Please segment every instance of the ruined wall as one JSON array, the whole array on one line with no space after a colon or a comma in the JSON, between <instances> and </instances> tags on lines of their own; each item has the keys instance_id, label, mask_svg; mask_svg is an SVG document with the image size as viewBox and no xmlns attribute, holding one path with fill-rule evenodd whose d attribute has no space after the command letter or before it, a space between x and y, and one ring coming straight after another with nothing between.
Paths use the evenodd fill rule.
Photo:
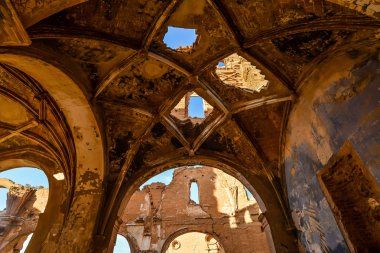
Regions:
<instances>
[{"instance_id":1,"label":"ruined wall","mask_svg":"<svg viewBox=\"0 0 380 253\"><path fill-rule=\"evenodd\" d=\"M145 187L133 195L123 215L119 233L133 238L141 252L162 252L162 247L183 233L194 231L206 233L217 237L225 252L269 252L266 235L259 220L260 210L255 200L249 200L243 185L236 179L217 169L204 167L202 168L181 168L175 170L172 182L167 186L161 183L154 183ZM190 200L190 185L192 181L197 181L199 188L199 206Z\"/></svg>"},{"instance_id":2,"label":"ruined wall","mask_svg":"<svg viewBox=\"0 0 380 253\"><path fill-rule=\"evenodd\" d=\"M376 192L379 188L380 176L379 166L380 162L380 137L379 133L380 125L380 98L379 81L380 71L379 50L375 48L349 49L336 55L333 59L315 66L315 70L304 82L300 98L291 114L288 127L286 151L286 179L290 206L295 224L298 230L300 241L307 252L349 252L349 247L356 248L357 252L375 252L356 245L352 245L345 239L356 236L348 233L347 224L339 229L338 225L344 223L344 217L336 218L355 211L355 215L350 217L352 223L364 216L366 220L372 222L371 229L365 232L369 234L376 233L375 229L379 224L379 197ZM344 198L347 188L354 195L355 199ZM365 225L360 223L356 225L356 233L361 233L359 228ZM332 178L339 171L341 166L345 166L339 176ZM344 156L336 155L343 150L349 154ZM320 174L325 166L328 174ZM354 185L350 184L353 179L357 180ZM345 160L352 160L356 162L341 162ZM346 145L350 147L351 151L347 151ZM321 185L325 188L325 192L321 190ZM333 165L326 166L327 162ZM322 178L318 180L317 174Z\"/></svg>"},{"instance_id":3,"label":"ruined wall","mask_svg":"<svg viewBox=\"0 0 380 253\"><path fill-rule=\"evenodd\" d=\"M11 253L16 252L13 250L20 250L24 241L25 241L27 235L34 232L37 226L40 214L44 212L48 199L49 193L49 189L45 188L37 188L15 184L9 180L2 178L0 180L0 187L4 187L9 189L7 196L6 210L0 211L0 252L7 253Z\"/></svg>"}]
</instances>

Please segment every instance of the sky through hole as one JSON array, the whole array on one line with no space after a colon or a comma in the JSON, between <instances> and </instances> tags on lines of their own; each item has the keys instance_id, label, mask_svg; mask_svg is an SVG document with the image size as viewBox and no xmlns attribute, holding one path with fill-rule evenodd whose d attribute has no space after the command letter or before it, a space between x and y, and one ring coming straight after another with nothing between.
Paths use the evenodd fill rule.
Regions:
<instances>
[{"instance_id":1,"label":"sky through hole","mask_svg":"<svg viewBox=\"0 0 380 253\"><path fill-rule=\"evenodd\" d=\"M179 47L188 46L192 46L196 40L197 36L196 33L196 29L190 29L168 26L168 31L165 35L163 40L165 44L169 47L173 49L177 49Z\"/></svg>"}]
</instances>

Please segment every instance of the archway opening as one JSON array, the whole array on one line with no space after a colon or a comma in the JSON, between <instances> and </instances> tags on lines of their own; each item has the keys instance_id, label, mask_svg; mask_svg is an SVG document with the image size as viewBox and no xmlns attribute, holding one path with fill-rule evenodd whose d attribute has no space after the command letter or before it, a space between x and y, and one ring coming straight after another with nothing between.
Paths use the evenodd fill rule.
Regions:
<instances>
[{"instance_id":1,"label":"archway opening","mask_svg":"<svg viewBox=\"0 0 380 253\"><path fill-rule=\"evenodd\" d=\"M116 238L116 240L113 253L131 253L131 249L128 240L123 236L118 234Z\"/></svg>"},{"instance_id":2,"label":"archway opening","mask_svg":"<svg viewBox=\"0 0 380 253\"><path fill-rule=\"evenodd\" d=\"M223 253L225 252L223 248L219 242L216 238L209 234L202 233L198 232L191 232L180 235L172 240L169 244L169 246L164 253L179 253L202 252Z\"/></svg>"},{"instance_id":3,"label":"archway opening","mask_svg":"<svg viewBox=\"0 0 380 253\"><path fill-rule=\"evenodd\" d=\"M267 235L268 231L264 231L262 224L263 219L261 210L254 196L258 195L250 192L251 186L244 184L238 179L217 168L200 165L194 165L169 169L152 177L140 186L131 196L124 210L120 210L120 221L117 233L133 240L133 247L138 251L152 251L163 252L170 247L165 248L169 240L173 241L175 237L188 232L197 232L209 235L215 233L219 235L223 234L218 243L208 236L206 242L204 235L200 245L195 245L196 250L200 247L204 248L205 243L211 247L223 244L223 251L221 247L209 248L209 252L240 252L241 248L239 244L248 241L252 241L252 250L259 249L263 252L269 252L271 237Z\"/></svg>"},{"instance_id":4,"label":"archway opening","mask_svg":"<svg viewBox=\"0 0 380 253\"><path fill-rule=\"evenodd\" d=\"M0 220L2 220L0 227L1 234L0 243L0 251L6 252L12 249L16 249L23 253L26 250L39 221L40 214L44 213L49 197L49 180L45 173L40 169L29 167L20 167L0 172L0 188L2 188L0 199Z\"/></svg>"}]
</instances>

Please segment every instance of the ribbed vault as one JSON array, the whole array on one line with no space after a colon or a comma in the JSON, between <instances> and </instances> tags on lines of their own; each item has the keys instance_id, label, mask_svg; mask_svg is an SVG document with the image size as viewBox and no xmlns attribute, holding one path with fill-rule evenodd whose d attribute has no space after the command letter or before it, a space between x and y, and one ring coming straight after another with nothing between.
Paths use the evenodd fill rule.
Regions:
<instances>
[{"instance_id":1,"label":"ribbed vault","mask_svg":"<svg viewBox=\"0 0 380 253\"><path fill-rule=\"evenodd\" d=\"M73 208L79 210L94 207L97 214L96 228L88 232L96 234L95 246L105 249L113 230L119 207L129 189L139 177L150 175L155 167L189 159L193 163L207 161L209 166L230 166L248 178L264 195L277 250L284 245L292 252L297 248L293 240L294 229L289 212L284 177L284 146L288 117L294 102L298 99L303 82L318 64L339 51L365 42L371 47L378 39L377 31L380 27L380 20L327 1L237 1L219 0L113 1L107 0L67 1L61 6L58 1L45 0L38 10L20 1L6 1L7 7L13 9L12 22L22 22L24 27L15 26L21 36L0 40L1 78L9 80L15 79L29 86L24 88L0 86L0 95L9 97L26 108L29 119L13 125L0 122L0 148L4 140L13 141L8 147L28 139L39 145L34 151L54 159L67 175L68 184L74 192L83 190L76 183L82 179L90 194L97 195L91 201L99 201L101 195L103 200L99 207L80 202ZM216 64L235 52L253 66L270 83L263 89L253 91L224 83L216 73ZM177 122L169 114L185 94L194 91L210 103L215 110L200 124ZM52 88L53 84L68 88L65 83L36 75L37 69L30 70L35 58L40 58L40 65L55 66L78 84L74 95L79 98L70 100ZM197 43L190 53L178 52L167 47L163 40L169 26L197 29ZM106 160L103 169L102 158L90 166L77 161L89 161L80 156L90 150L102 151ZM92 121L83 125L88 133L93 126L93 132L82 139L79 125L83 117ZM26 45L20 37L33 42L26 49L5 47L11 44ZM74 108L85 109L84 113L73 117ZM78 200L75 193L71 192L71 204ZM271 207L281 211L271 213ZM72 103L78 107L70 107L67 103ZM90 183L94 176L96 184ZM40 71L49 71L48 66ZM55 116L48 113L51 108ZM76 246L85 251L84 246Z\"/></svg>"}]
</instances>

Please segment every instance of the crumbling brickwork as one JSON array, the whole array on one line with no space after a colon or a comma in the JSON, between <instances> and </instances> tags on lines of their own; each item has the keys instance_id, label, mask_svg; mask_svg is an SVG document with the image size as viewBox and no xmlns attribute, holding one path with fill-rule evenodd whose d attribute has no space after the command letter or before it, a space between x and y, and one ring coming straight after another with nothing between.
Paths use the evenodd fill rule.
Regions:
<instances>
[{"instance_id":1,"label":"crumbling brickwork","mask_svg":"<svg viewBox=\"0 0 380 253\"><path fill-rule=\"evenodd\" d=\"M44 212L48 199L49 189L40 187L38 188L16 184L9 180L4 178L0 178L0 186L8 189L6 209L0 212L0 252L9 253L18 252L21 248L24 241L29 234L34 232L38 223L39 215Z\"/></svg>"},{"instance_id":2,"label":"crumbling brickwork","mask_svg":"<svg viewBox=\"0 0 380 253\"><path fill-rule=\"evenodd\" d=\"M259 216L266 235L272 238L275 252L317 252L346 253L350 250L337 223L336 213L332 211L318 182L317 174L345 142L350 142L378 186L380 181L379 158L379 47L379 0L242 0L236 1L222 0L4 0L0 3L0 171L26 166L43 169L50 181L49 201L27 249L27 253L44 252L104 253L112 251L114 238L119 229L128 200L143 181L166 169L194 165L204 165L222 169L254 188L266 217ZM174 50L163 41L170 27L196 30L197 40L191 47ZM195 92L208 103L204 119L188 119L186 98ZM153 213L138 226L152 242L162 243L164 237L157 227L161 220L155 220ZM207 206L191 206L187 208L201 217L195 221L210 222L225 219L204 211ZM171 187L159 188L152 196L154 207L160 206L155 201L166 199L158 193ZM242 247L254 242L248 232L242 241ZM229 215L232 226L241 214ZM367 224L375 212L360 223ZM178 216L189 218L182 210ZM225 60L225 67L215 67ZM150 242L144 242L147 248L153 247ZM216 236L224 245L223 236Z\"/></svg>"},{"instance_id":3,"label":"crumbling brickwork","mask_svg":"<svg viewBox=\"0 0 380 253\"><path fill-rule=\"evenodd\" d=\"M245 188L238 180L219 170L209 167L200 168L180 168L175 170L172 182L168 185L160 183L153 183L134 193L125 210L120 227L119 233L136 242L135 247L142 252L161 252L171 246L168 244L177 237L187 232L200 232L216 236L225 252L236 253L242 252L249 253L257 252L269 253L269 243L259 218L261 213L257 202L253 199L249 199ZM199 205L190 200L190 182L196 182L199 188Z\"/></svg>"}]
</instances>

